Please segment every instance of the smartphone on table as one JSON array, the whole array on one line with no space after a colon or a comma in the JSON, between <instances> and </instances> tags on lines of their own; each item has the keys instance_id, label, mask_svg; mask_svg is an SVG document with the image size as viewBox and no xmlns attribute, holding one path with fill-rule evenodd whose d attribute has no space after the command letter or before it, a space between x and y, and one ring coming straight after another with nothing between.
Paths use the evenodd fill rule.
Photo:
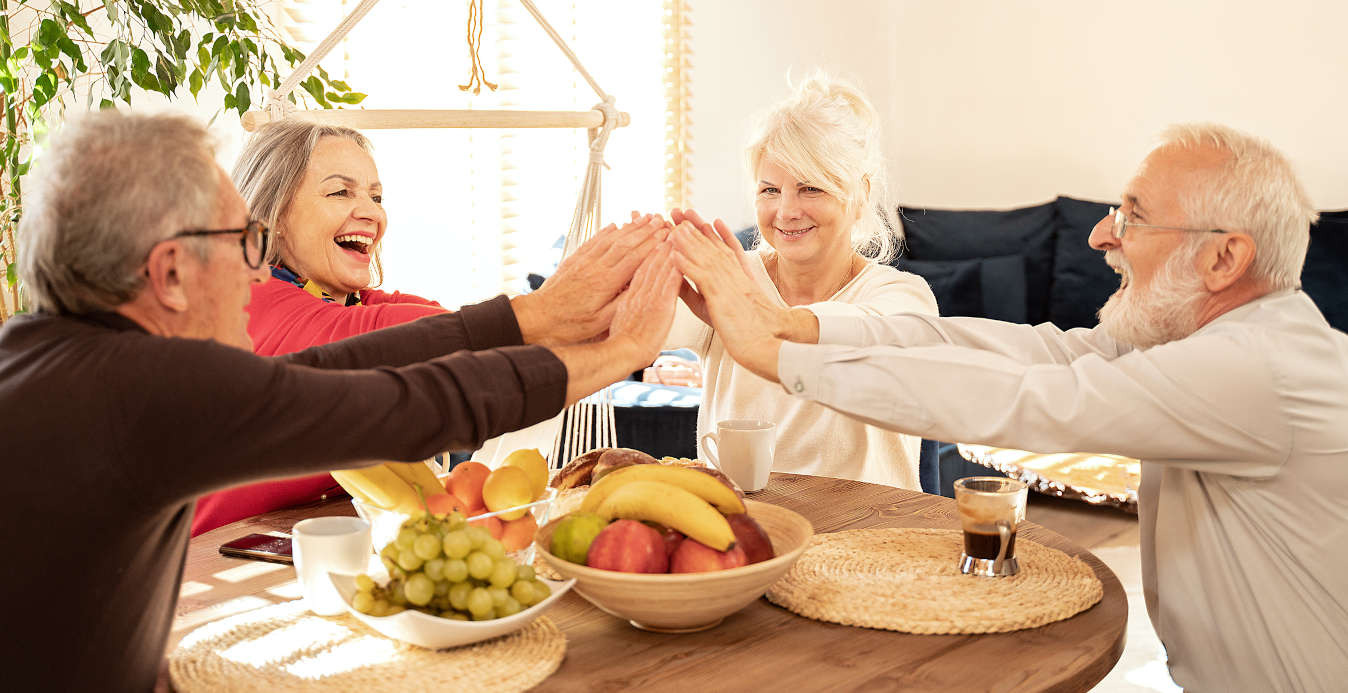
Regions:
<instances>
[{"instance_id":1,"label":"smartphone on table","mask_svg":"<svg viewBox=\"0 0 1348 693\"><path fill-rule=\"evenodd\" d=\"M254 533L224 544L219 547L220 553L227 556L255 560L287 564L293 564L291 537L282 533L270 534Z\"/></svg>"}]
</instances>

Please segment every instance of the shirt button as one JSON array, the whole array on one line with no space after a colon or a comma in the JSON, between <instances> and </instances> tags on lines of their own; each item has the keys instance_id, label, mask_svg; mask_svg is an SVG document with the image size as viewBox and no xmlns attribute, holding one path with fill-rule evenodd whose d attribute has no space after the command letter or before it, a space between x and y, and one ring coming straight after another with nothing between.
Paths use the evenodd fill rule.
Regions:
<instances>
[{"instance_id":1,"label":"shirt button","mask_svg":"<svg viewBox=\"0 0 1348 693\"><path fill-rule=\"evenodd\" d=\"M804 392L805 388L802 382L798 376L795 382L793 388L797 393Z\"/></svg>"}]
</instances>

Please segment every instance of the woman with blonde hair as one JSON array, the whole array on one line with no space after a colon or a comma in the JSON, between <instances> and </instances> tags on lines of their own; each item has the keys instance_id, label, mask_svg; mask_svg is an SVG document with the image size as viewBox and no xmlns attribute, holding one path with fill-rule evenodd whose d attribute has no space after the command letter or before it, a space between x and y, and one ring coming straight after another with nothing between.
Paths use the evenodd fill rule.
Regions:
<instances>
[{"instance_id":1,"label":"woman with blonde hair","mask_svg":"<svg viewBox=\"0 0 1348 693\"><path fill-rule=\"evenodd\" d=\"M743 280L742 292L753 297L757 307L787 321L792 307L803 307L817 314L852 315L886 315L907 312L937 314L936 300L923 278L887 266L901 245L892 205L885 199L885 170L880 148L878 113L862 93L852 85L817 74L801 82L790 97L772 109L747 150L748 168L752 176L759 245L724 270ZM854 479L919 490L918 461L919 439L865 424L812 402L798 399L733 362L711 325L701 296L689 285L682 294L688 310L681 310L668 343L696 350L704 363L704 395L698 419L699 439L724 419L760 419L776 423L775 471ZM727 239L733 238L723 221L707 224L694 211L674 210L674 221L688 221L706 233Z\"/></svg>"}]
</instances>

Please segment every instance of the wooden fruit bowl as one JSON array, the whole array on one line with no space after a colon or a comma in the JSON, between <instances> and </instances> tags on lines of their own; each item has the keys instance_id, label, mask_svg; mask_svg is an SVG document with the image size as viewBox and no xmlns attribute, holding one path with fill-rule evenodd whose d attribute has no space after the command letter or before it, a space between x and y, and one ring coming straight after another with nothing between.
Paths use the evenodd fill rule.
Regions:
<instances>
[{"instance_id":1,"label":"wooden fruit bowl","mask_svg":"<svg viewBox=\"0 0 1348 693\"><path fill-rule=\"evenodd\" d=\"M658 632L677 633L701 631L715 627L726 617L756 600L795 563L814 534L810 521L791 510L766 503L745 499L748 512L762 527L772 542L776 556L766 561L721 571L675 574L638 574L596 569L570 562L549 553L552 534L561 518L557 518L539 529L535 537L535 544L546 563L564 577L577 579L574 590L601 610L628 621L638 628Z\"/></svg>"}]
</instances>

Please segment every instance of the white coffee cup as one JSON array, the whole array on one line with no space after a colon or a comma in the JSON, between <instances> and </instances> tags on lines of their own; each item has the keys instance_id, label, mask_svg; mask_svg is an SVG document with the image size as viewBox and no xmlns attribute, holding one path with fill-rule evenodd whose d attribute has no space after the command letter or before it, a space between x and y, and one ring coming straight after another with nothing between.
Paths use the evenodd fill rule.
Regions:
<instances>
[{"instance_id":1,"label":"white coffee cup","mask_svg":"<svg viewBox=\"0 0 1348 693\"><path fill-rule=\"evenodd\" d=\"M703 450L711 462L742 489L747 492L758 491L766 486L773 466L775 439L775 423L756 419L734 419L717 422L717 432L704 434L700 439Z\"/></svg>"},{"instance_id":2,"label":"white coffee cup","mask_svg":"<svg viewBox=\"0 0 1348 693\"><path fill-rule=\"evenodd\" d=\"M355 575L366 571L371 553L371 541L370 524L358 517L330 516L307 519L295 524L292 530L293 561L307 607L318 615L335 615L345 612L344 602L329 578L328 573Z\"/></svg>"}]
</instances>

